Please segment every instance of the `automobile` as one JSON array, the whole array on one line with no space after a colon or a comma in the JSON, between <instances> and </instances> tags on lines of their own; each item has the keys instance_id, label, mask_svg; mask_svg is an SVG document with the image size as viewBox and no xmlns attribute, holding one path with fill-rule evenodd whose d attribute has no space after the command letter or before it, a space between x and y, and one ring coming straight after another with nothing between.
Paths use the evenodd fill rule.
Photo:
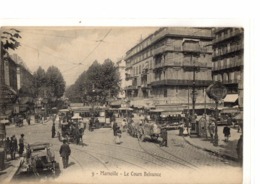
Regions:
<instances>
[{"instance_id":1,"label":"automobile","mask_svg":"<svg viewBox=\"0 0 260 184\"><path fill-rule=\"evenodd\" d=\"M6 125L10 125L10 122L8 116L4 115L5 116L0 116L0 123L2 123Z\"/></svg>"},{"instance_id":2,"label":"automobile","mask_svg":"<svg viewBox=\"0 0 260 184\"><path fill-rule=\"evenodd\" d=\"M42 174L50 173L54 175L56 175L60 173L60 167L58 162L56 162L55 158L55 154L50 143L44 142L36 142L38 143L30 144L26 149L26 156L21 160L20 165L20 172L23 172L32 173L36 176L40 176Z\"/></svg>"}]
</instances>

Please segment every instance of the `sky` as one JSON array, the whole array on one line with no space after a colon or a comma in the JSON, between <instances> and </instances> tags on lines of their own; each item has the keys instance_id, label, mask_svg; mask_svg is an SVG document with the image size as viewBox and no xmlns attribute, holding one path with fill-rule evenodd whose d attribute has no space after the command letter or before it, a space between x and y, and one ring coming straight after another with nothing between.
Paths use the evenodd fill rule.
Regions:
<instances>
[{"instance_id":1,"label":"sky","mask_svg":"<svg viewBox=\"0 0 260 184\"><path fill-rule=\"evenodd\" d=\"M46 71L48 67L52 65L58 67L60 71L61 71L66 82L66 86L73 84L82 72L88 69L89 66L96 60L101 64L105 59L109 58L116 63L121 58L125 56L126 51L130 49L143 38L143 39L158 29L158 27L14 27L19 30L22 38L18 39L21 45L16 51L11 51L10 54L15 53L22 58L23 61L31 72L35 72L38 68L40 66Z\"/></svg>"}]
</instances>

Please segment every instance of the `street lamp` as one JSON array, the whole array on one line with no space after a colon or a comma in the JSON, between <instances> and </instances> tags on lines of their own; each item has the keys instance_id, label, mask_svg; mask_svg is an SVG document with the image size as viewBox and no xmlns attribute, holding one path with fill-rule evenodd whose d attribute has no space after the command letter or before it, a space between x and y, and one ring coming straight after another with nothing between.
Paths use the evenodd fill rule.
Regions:
<instances>
[{"instance_id":1,"label":"street lamp","mask_svg":"<svg viewBox=\"0 0 260 184\"><path fill-rule=\"evenodd\" d=\"M193 133L196 134L196 128L197 130L196 123L195 109L196 99L196 94L197 96L196 89L196 71L197 73L200 69L198 65L198 63L197 65L194 59L193 61L193 56L191 53L190 62L191 64L192 62L192 66L191 69L193 73L192 88L192 108L191 125L191 129L190 133L193 134Z\"/></svg>"},{"instance_id":2,"label":"street lamp","mask_svg":"<svg viewBox=\"0 0 260 184\"><path fill-rule=\"evenodd\" d=\"M227 94L227 89L220 81L216 81L207 88L206 92L209 98L214 100L216 105L215 110L215 118L216 120L219 116L218 107L219 101L225 98ZM216 146L218 145L218 130L217 121L215 124L215 135L213 143L215 147Z\"/></svg>"}]
</instances>

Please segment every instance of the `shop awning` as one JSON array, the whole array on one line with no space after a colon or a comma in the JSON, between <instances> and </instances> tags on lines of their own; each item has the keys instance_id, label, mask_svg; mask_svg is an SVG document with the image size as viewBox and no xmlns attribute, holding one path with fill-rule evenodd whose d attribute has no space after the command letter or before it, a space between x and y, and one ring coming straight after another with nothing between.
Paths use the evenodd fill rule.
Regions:
<instances>
[{"instance_id":1,"label":"shop awning","mask_svg":"<svg viewBox=\"0 0 260 184\"><path fill-rule=\"evenodd\" d=\"M182 114L182 111L177 110L175 111L168 111L162 112L162 115L167 115L165 116L174 115L178 115Z\"/></svg>"},{"instance_id":2,"label":"shop awning","mask_svg":"<svg viewBox=\"0 0 260 184\"><path fill-rule=\"evenodd\" d=\"M238 101L238 94L230 94L226 95L226 97L224 98L224 102L230 102L234 103L237 99Z\"/></svg>"}]
</instances>

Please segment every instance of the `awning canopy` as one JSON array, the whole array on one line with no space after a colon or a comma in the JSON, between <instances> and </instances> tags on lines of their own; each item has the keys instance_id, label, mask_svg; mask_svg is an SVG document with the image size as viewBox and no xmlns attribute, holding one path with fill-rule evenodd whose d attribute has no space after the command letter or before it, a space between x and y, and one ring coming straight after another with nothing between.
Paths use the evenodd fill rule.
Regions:
<instances>
[{"instance_id":1,"label":"awning canopy","mask_svg":"<svg viewBox=\"0 0 260 184\"><path fill-rule=\"evenodd\" d=\"M234 113L239 113L240 112L238 108L223 108L220 113L227 113L225 114Z\"/></svg>"},{"instance_id":2,"label":"awning canopy","mask_svg":"<svg viewBox=\"0 0 260 184\"><path fill-rule=\"evenodd\" d=\"M230 102L234 103L237 99L238 101L238 94L230 94L226 95L226 97L224 98L224 102Z\"/></svg>"},{"instance_id":3,"label":"awning canopy","mask_svg":"<svg viewBox=\"0 0 260 184\"><path fill-rule=\"evenodd\" d=\"M168 111L162 112L162 115L167 115L165 116L174 115L178 115L182 114L182 111L177 110L175 111Z\"/></svg>"},{"instance_id":4,"label":"awning canopy","mask_svg":"<svg viewBox=\"0 0 260 184\"><path fill-rule=\"evenodd\" d=\"M132 108L122 107L117 110L123 110L130 111L134 110Z\"/></svg>"},{"instance_id":5,"label":"awning canopy","mask_svg":"<svg viewBox=\"0 0 260 184\"><path fill-rule=\"evenodd\" d=\"M150 112L164 112L166 110L160 109L151 109Z\"/></svg>"}]
</instances>

